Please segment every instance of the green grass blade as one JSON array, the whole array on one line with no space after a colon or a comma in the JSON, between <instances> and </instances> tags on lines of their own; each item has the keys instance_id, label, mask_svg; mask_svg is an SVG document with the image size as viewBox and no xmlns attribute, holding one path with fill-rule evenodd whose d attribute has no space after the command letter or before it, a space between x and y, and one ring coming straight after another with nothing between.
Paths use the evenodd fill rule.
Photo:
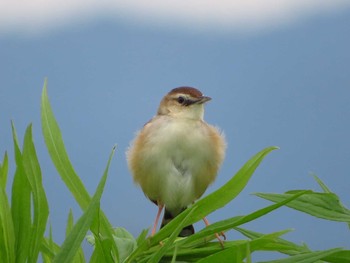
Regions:
<instances>
[{"instance_id":1,"label":"green grass blade","mask_svg":"<svg viewBox=\"0 0 350 263\"><path fill-rule=\"evenodd\" d=\"M76 173L70 161L63 141L61 132L52 110L48 97L47 90L47 82L45 79L44 87L42 92L41 111L42 130L44 138L49 154L60 176L70 191L81 208L85 211L91 200L90 196L79 177ZM101 232L107 234L112 230L112 226L101 210Z\"/></svg>"},{"instance_id":2,"label":"green grass blade","mask_svg":"<svg viewBox=\"0 0 350 263\"><path fill-rule=\"evenodd\" d=\"M291 255L295 255L297 254L311 252L306 245L298 245L294 243L281 238L277 238L275 243L274 243L270 245L270 244L264 247L264 250L271 251L277 251L284 254ZM253 231L241 228L235 228L235 230L239 232L245 236L251 239L256 239L260 238L266 234L264 234Z\"/></svg>"},{"instance_id":3,"label":"green grass blade","mask_svg":"<svg viewBox=\"0 0 350 263\"><path fill-rule=\"evenodd\" d=\"M51 263L52 261L48 255L46 254L42 254L42 262L45 263Z\"/></svg>"},{"instance_id":4,"label":"green grass blade","mask_svg":"<svg viewBox=\"0 0 350 263\"><path fill-rule=\"evenodd\" d=\"M71 208L68 215L68 217L66 229L66 238L72 230L74 225L74 219L73 214ZM85 257L81 245L73 261L74 262L78 263L79 262L86 262L85 259Z\"/></svg>"},{"instance_id":5,"label":"green grass blade","mask_svg":"<svg viewBox=\"0 0 350 263\"><path fill-rule=\"evenodd\" d=\"M217 244L211 243L207 243L203 245L199 246L192 247L186 248L181 248L177 241L174 244L173 248L167 252L163 259L171 259L176 249L176 260L182 262L182 261L189 262L197 261L204 258L216 253L223 251L222 247ZM237 241L228 241L225 245L225 249L228 249L234 246L237 246L247 242L248 241L244 241L241 240Z\"/></svg>"},{"instance_id":6,"label":"green grass blade","mask_svg":"<svg viewBox=\"0 0 350 263\"><path fill-rule=\"evenodd\" d=\"M290 231L288 230L281 231L265 235L263 235L256 239L251 241L245 240L225 241L223 250L219 245L212 242L194 246L184 247L181 246L178 241L174 242L177 247L177 260L182 261L189 262L201 260L209 262L222 262L219 260L214 260L215 256L214 255L218 253L226 254L225 250L230 250L230 252L233 257L227 258L231 260L230 262L241 262L244 258L248 259L245 261L249 262L249 253L259 250L264 250L262 249L270 244L274 244L276 239L280 236ZM171 258L172 250L166 253L166 258ZM221 255L216 255L221 259Z\"/></svg>"},{"instance_id":7,"label":"green grass blade","mask_svg":"<svg viewBox=\"0 0 350 263\"><path fill-rule=\"evenodd\" d=\"M323 260L328 261L326 262L337 263L350 263L350 250L341 250L343 251L336 252L330 255L323 258Z\"/></svg>"},{"instance_id":8,"label":"green grass blade","mask_svg":"<svg viewBox=\"0 0 350 263\"><path fill-rule=\"evenodd\" d=\"M46 239L44 238L42 242L41 252L42 252L43 244L46 240L48 241L48 244L50 251L54 251L55 249L55 244L53 240L52 225L50 224L49 234L49 238L48 239ZM53 257L51 257L48 255L44 253L42 253L42 254L44 258L44 254L46 256L50 263L53 259ZM55 256L55 253L54 254Z\"/></svg>"},{"instance_id":9,"label":"green grass blade","mask_svg":"<svg viewBox=\"0 0 350 263\"><path fill-rule=\"evenodd\" d=\"M41 253L43 254L52 261L56 255L60 250L60 246L52 240L52 237L48 237L50 238L45 238L42 240Z\"/></svg>"},{"instance_id":10,"label":"green grass blade","mask_svg":"<svg viewBox=\"0 0 350 263\"><path fill-rule=\"evenodd\" d=\"M31 229L32 225L31 220L31 189L25 170L23 166L22 155L19 145L18 139L14 125L12 121L12 129L14 148L15 157L16 163L16 169L13 181L12 188L11 207L15 238L15 246L16 262L21 263L26 262L29 256L29 251L31 235Z\"/></svg>"},{"instance_id":11,"label":"green grass blade","mask_svg":"<svg viewBox=\"0 0 350 263\"><path fill-rule=\"evenodd\" d=\"M0 258L6 262L15 262L15 238L14 229L10 206L6 192L6 187L8 171L8 156L6 152L2 163L0 163L0 221Z\"/></svg>"},{"instance_id":12,"label":"green grass blade","mask_svg":"<svg viewBox=\"0 0 350 263\"><path fill-rule=\"evenodd\" d=\"M4 188L0 187L0 244L0 258L5 262L15 262L15 241L14 228L11 213L11 209L8 200L6 192Z\"/></svg>"},{"instance_id":13,"label":"green grass blade","mask_svg":"<svg viewBox=\"0 0 350 263\"><path fill-rule=\"evenodd\" d=\"M3 162L1 163L0 161L0 187L4 189L6 189L7 180L8 172L8 155L6 151L4 155Z\"/></svg>"},{"instance_id":14,"label":"green grass blade","mask_svg":"<svg viewBox=\"0 0 350 263\"><path fill-rule=\"evenodd\" d=\"M314 174L312 174L314 178L323 190L325 193L332 193L330 189L324 184L326 183L323 183L319 177Z\"/></svg>"},{"instance_id":15,"label":"green grass blade","mask_svg":"<svg viewBox=\"0 0 350 263\"><path fill-rule=\"evenodd\" d=\"M149 230L150 229L143 229L137 238L137 244L138 246L143 242L146 240Z\"/></svg>"},{"instance_id":16,"label":"green grass blade","mask_svg":"<svg viewBox=\"0 0 350 263\"><path fill-rule=\"evenodd\" d=\"M111 253L112 248L112 244L113 240L107 239L104 240L96 238L96 236L95 235L95 240L94 251L92 257L91 256L92 260L89 262L95 262L99 263L100 262L109 263L120 262L118 259L114 258L114 257Z\"/></svg>"},{"instance_id":17,"label":"green grass blade","mask_svg":"<svg viewBox=\"0 0 350 263\"><path fill-rule=\"evenodd\" d=\"M68 215L68 217L66 229L66 237L68 236L72 229L74 225L74 219L73 214L71 208Z\"/></svg>"},{"instance_id":18,"label":"green grass blade","mask_svg":"<svg viewBox=\"0 0 350 263\"><path fill-rule=\"evenodd\" d=\"M101 179L94 195L92 198L90 203L85 211L71 230L70 233L62 245L60 251L57 255L54 260L55 263L68 262L72 262L72 261L79 250L80 246L93 222L94 219L98 216L100 201L104 188L107 179L108 173L105 172ZM114 149L111 155L109 161L110 162Z\"/></svg>"},{"instance_id":19,"label":"green grass blade","mask_svg":"<svg viewBox=\"0 0 350 263\"><path fill-rule=\"evenodd\" d=\"M37 262L42 240L43 239L49 212L48 204L45 192L42 183L42 179L41 172L35 149L32 138L32 127L31 125L27 128L24 139L23 154L23 166L26 172L27 177L32 190L33 198L33 230L31 234L29 255L28 262Z\"/></svg>"},{"instance_id":20,"label":"green grass blade","mask_svg":"<svg viewBox=\"0 0 350 263\"><path fill-rule=\"evenodd\" d=\"M173 255L171 261L171 263L176 263L177 250L177 246L175 244L175 247Z\"/></svg>"},{"instance_id":21,"label":"green grass blade","mask_svg":"<svg viewBox=\"0 0 350 263\"><path fill-rule=\"evenodd\" d=\"M240 263L244 261L242 261L243 255L241 255L241 249L238 249L238 248L234 246L227 249L219 251L218 253L213 254L201 259L202 260L196 261L199 263L207 263L218 262L223 263L227 262L234 263Z\"/></svg>"},{"instance_id":22,"label":"green grass blade","mask_svg":"<svg viewBox=\"0 0 350 263\"><path fill-rule=\"evenodd\" d=\"M243 216L238 216L228 219L217 222L210 225L209 226L179 242L184 245L187 244L187 245L198 240L205 238L215 233L218 233L222 231L226 231L230 229L234 228L252 221L265 215L279 208L296 199L302 195L309 192L304 190L304 192L300 192L294 195L287 199L272 205L263 208L253 212L250 214Z\"/></svg>"},{"instance_id":23,"label":"green grass blade","mask_svg":"<svg viewBox=\"0 0 350 263\"><path fill-rule=\"evenodd\" d=\"M197 262L203 263L208 262L243 262L244 258L246 261L244 262L251 262L251 254L252 252L260 250L269 244L273 244L278 237L288 232L288 230L283 230L285 231L281 231L265 235L262 236L254 240L248 241L246 240L238 242L237 241L225 243L225 250L221 249L216 252L208 256L203 256L202 259Z\"/></svg>"},{"instance_id":24,"label":"green grass blade","mask_svg":"<svg viewBox=\"0 0 350 263\"><path fill-rule=\"evenodd\" d=\"M59 245L54 242L52 232L52 226L50 225L49 233L49 237L47 238L43 238L40 251L44 262L50 263L54 260L53 259L58 252L60 248Z\"/></svg>"},{"instance_id":25,"label":"green grass blade","mask_svg":"<svg viewBox=\"0 0 350 263\"><path fill-rule=\"evenodd\" d=\"M152 255L152 256L148 261L148 263L155 263L159 262L166 252L173 244L178 235L181 231L187 224L187 219L194 211L195 213L195 209L192 209L187 215L181 223L177 225L173 232L170 236L168 240L163 244L157 252Z\"/></svg>"},{"instance_id":26,"label":"green grass blade","mask_svg":"<svg viewBox=\"0 0 350 263\"><path fill-rule=\"evenodd\" d=\"M89 204L91 200L90 196L84 186L82 182L76 173L69 159L58 124L55 119L48 99L47 90L47 82L45 79L45 82L42 94L41 109L41 114L42 130L45 142L52 160L63 181L64 181L66 185L73 195L77 202L84 211Z\"/></svg>"},{"instance_id":27,"label":"green grass blade","mask_svg":"<svg viewBox=\"0 0 350 263\"><path fill-rule=\"evenodd\" d=\"M112 259L115 263L119 258L119 252L113 237L113 228L111 227L107 230L107 225L108 221L100 208L97 215L94 219L90 228L94 235L95 239L95 249L98 249L97 254L105 255L105 262L108 262ZM116 146L114 146L112 151L109 157L103 176L107 176L112 158L115 152Z\"/></svg>"},{"instance_id":28,"label":"green grass blade","mask_svg":"<svg viewBox=\"0 0 350 263\"><path fill-rule=\"evenodd\" d=\"M309 191L310 192L287 204L287 206L294 209L311 215L320 218L328 220L350 223L350 214L349 210L345 208L339 201L339 197L332 193L318 193ZM276 194L260 193L254 194L260 197L269 200L273 202L280 202L292 196L296 191L291 191L284 194Z\"/></svg>"},{"instance_id":29,"label":"green grass blade","mask_svg":"<svg viewBox=\"0 0 350 263\"><path fill-rule=\"evenodd\" d=\"M286 258L277 260L268 261L259 263L312 263L322 259L340 251L342 250L339 248L333 248L335 249L331 249L322 251L312 252L300 254Z\"/></svg>"}]
</instances>

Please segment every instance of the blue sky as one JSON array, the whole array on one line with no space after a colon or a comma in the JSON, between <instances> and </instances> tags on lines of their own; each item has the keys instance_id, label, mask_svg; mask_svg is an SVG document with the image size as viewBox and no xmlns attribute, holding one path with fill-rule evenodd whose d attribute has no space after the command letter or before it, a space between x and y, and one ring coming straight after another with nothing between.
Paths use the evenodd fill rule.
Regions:
<instances>
[{"instance_id":1,"label":"blue sky","mask_svg":"<svg viewBox=\"0 0 350 263\"><path fill-rule=\"evenodd\" d=\"M172 88L183 85L194 86L213 99L206 107L205 120L220 127L226 134L228 145L226 159L216 182L208 189L207 194L222 185L254 154L267 146L276 145L281 149L270 154L260 167L240 196L226 207L208 216L211 222L251 212L270 203L250 195L255 192L282 192L293 189L307 189L320 190L310 174L315 173L336 193L349 208L350 189L348 164L350 155L349 133L350 97L350 9L346 2L309 1L304 7L301 1L285 1L279 6L271 0L261 7L254 1L248 1L251 5L211 5L211 1L197 9L196 1L188 1L194 8L188 8L171 3L168 8L153 0L150 10L131 5L126 7L122 4L110 5L108 0L98 9L93 1L68 8L56 6L25 12L7 4L1 3L11 18L2 11L0 33L0 152L8 150L13 161L10 120L14 120L20 139L30 121L34 126L34 137L43 172L44 182L51 210L50 215L55 240L62 243L69 207L78 218L80 211L54 169L48 156L41 133L40 114L40 99L44 78L48 77L49 96L73 164L88 190L93 193L103 172L109 154L114 144L118 145L101 205L114 225L125 227L136 236L141 230L150 226L156 214L156 207L144 197L142 191L134 185L127 169L124 152L138 129L155 114L160 99ZM348 248L349 231L345 224L322 221L289 209L284 208L259 221L246 225L250 229L267 233L288 228L296 229L285 237L297 243L306 242L313 250L342 246ZM228 233L229 239L241 238L237 233ZM204 227L200 222L196 229Z\"/></svg>"}]
</instances>

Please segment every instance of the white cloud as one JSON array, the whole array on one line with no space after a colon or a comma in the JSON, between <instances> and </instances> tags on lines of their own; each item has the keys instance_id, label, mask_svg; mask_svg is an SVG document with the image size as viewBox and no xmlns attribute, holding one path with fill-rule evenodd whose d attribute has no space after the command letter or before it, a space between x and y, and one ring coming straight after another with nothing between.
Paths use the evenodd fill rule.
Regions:
<instances>
[{"instance_id":1,"label":"white cloud","mask_svg":"<svg viewBox=\"0 0 350 263\"><path fill-rule=\"evenodd\" d=\"M121 0L58 0L33 0L29 1L9 0L0 0L0 33L8 32L31 33L43 32L66 26L71 26L77 23L105 16L135 23L157 26L176 26L191 30L248 31L255 31L279 27L279 26L295 22L311 15L326 13L350 7L350 0L231 0L129 0L125 1Z\"/></svg>"}]
</instances>

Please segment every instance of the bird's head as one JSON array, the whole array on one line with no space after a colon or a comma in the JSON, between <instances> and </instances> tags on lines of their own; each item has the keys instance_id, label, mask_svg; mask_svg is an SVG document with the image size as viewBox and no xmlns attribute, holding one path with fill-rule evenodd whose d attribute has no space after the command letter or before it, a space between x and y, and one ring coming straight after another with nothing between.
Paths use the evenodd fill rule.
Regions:
<instances>
[{"instance_id":1,"label":"bird's head","mask_svg":"<svg viewBox=\"0 0 350 263\"><path fill-rule=\"evenodd\" d=\"M162 100L159 106L157 114L160 115L168 115L176 117L183 118L198 120L202 120L204 115L204 103L212 99L211 98L203 95L198 89L191 87L179 87L170 91Z\"/></svg>"}]
</instances>

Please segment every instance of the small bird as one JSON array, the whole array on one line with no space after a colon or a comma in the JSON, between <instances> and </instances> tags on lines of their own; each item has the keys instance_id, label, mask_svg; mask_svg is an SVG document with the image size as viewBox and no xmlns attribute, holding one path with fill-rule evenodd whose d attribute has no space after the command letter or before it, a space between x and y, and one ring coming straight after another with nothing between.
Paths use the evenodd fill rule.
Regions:
<instances>
[{"instance_id":1,"label":"small bird","mask_svg":"<svg viewBox=\"0 0 350 263\"><path fill-rule=\"evenodd\" d=\"M226 147L225 139L222 133L215 127L208 124L204 121L204 106L211 98L203 95L198 89L191 87L180 87L171 90L161 101L157 113L137 134L127 151L127 162L135 183L139 185L147 197L158 206L158 211L151 234L155 234L160 216L164 206L165 209L161 228L195 201L201 197L207 188L215 179L224 158ZM186 237L194 233L194 229L192 225L185 227L178 236Z\"/></svg>"}]
</instances>

